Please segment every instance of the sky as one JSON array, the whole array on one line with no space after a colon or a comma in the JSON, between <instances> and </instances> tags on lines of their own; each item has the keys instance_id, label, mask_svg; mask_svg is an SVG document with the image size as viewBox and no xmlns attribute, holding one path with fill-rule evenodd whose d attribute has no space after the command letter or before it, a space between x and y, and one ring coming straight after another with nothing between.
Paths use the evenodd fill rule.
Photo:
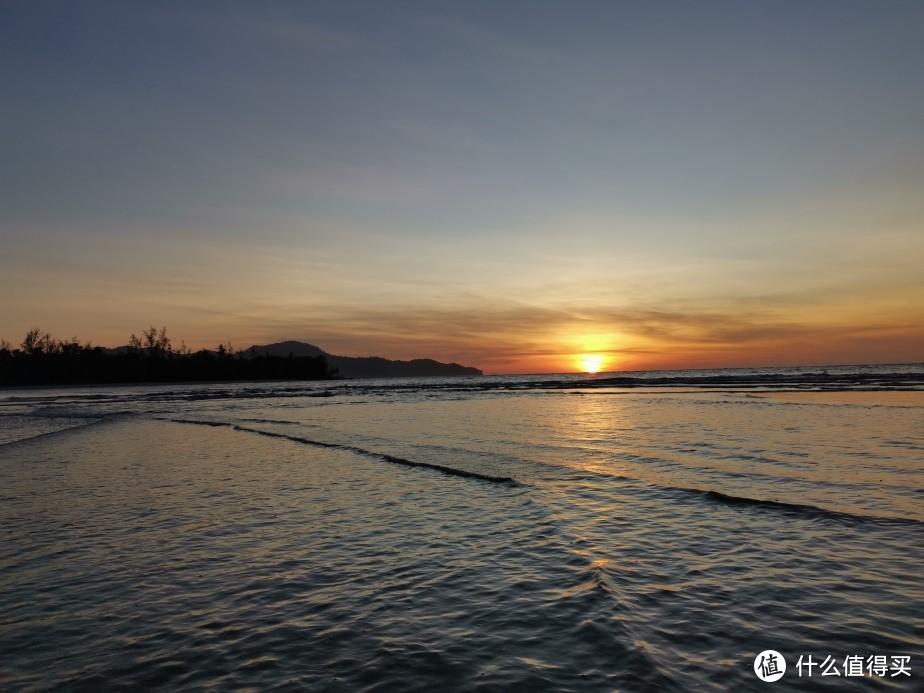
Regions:
<instances>
[{"instance_id":1,"label":"sky","mask_svg":"<svg viewBox=\"0 0 924 693\"><path fill-rule=\"evenodd\" d=\"M0 335L16 345L30 327L111 347L155 323L192 348L303 340L334 354L451 360L495 373L578 371L595 354L605 370L924 362L924 4L915 0L592 1L234 2L0 0Z\"/></svg>"}]
</instances>

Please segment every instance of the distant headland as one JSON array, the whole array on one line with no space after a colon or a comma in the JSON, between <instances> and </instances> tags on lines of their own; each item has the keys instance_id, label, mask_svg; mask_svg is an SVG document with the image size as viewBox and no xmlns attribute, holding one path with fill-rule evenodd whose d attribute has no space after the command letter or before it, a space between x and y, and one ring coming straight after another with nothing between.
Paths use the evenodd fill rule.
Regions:
<instances>
[{"instance_id":1,"label":"distant headland","mask_svg":"<svg viewBox=\"0 0 924 693\"><path fill-rule=\"evenodd\" d=\"M278 380L319 380L341 378L372 378L482 375L479 369L453 363L447 364L430 359L392 360L379 357L347 357L328 354L314 345L296 341L288 341L260 346L255 345L240 352L221 343L216 349L192 351L183 343L177 349L165 329L152 326L139 337L132 334L127 345L109 349L76 340L59 340L37 328L30 330L17 348L5 340L0 340L0 386L139 383L146 382L216 382Z\"/></svg>"},{"instance_id":2,"label":"distant headland","mask_svg":"<svg viewBox=\"0 0 924 693\"><path fill-rule=\"evenodd\" d=\"M297 341L285 341L261 346L253 346L241 352L248 358L263 356L324 357L331 367L336 369L340 377L349 378L420 377L435 376L442 377L483 375L482 370L454 363L443 363L432 359L392 360L374 356L366 357L349 357L330 354L311 344Z\"/></svg>"}]
</instances>

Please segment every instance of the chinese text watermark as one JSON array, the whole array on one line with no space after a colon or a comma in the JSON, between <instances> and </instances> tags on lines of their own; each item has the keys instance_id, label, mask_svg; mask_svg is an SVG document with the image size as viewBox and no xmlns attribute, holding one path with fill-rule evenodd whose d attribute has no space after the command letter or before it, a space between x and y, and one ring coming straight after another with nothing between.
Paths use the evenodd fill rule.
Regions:
<instances>
[{"instance_id":1,"label":"chinese text watermark","mask_svg":"<svg viewBox=\"0 0 924 693\"><path fill-rule=\"evenodd\" d=\"M871 677L890 678L911 676L910 655L847 655L841 659L830 655L820 656L816 659L813 654L800 654L795 665L798 678L823 677ZM765 650L757 655L754 660L754 671L756 676L766 682L778 681L785 674L787 667L786 659L776 650Z\"/></svg>"}]
</instances>

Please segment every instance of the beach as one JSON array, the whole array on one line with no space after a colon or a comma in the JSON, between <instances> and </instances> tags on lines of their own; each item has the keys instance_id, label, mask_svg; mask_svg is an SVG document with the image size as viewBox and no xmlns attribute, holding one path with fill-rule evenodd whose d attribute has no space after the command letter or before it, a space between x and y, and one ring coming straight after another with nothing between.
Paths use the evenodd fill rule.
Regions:
<instances>
[{"instance_id":1,"label":"beach","mask_svg":"<svg viewBox=\"0 0 924 693\"><path fill-rule=\"evenodd\" d=\"M920 530L924 519L924 393L914 388L828 389L600 388L561 379L557 387L527 378L161 386L24 390L0 392L0 471L4 480L0 508L0 682L4 690L70 690L102 688L380 690L467 689L580 690L744 690L764 685L754 674L754 656L768 648L782 653L789 665L784 682L797 690L814 690L834 679L795 670L799 656L836 660L839 689L914 688L923 651ZM845 657L909 657L911 674L845 676Z\"/></svg>"},{"instance_id":2,"label":"beach","mask_svg":"<svg viewBox=\"0 0 924 693\"><path fill-rule=\"evenodd\" d=\"M924 691L924 34L924 1L777 0L773 2L297 1L12 0L0 7L0 691L620 692Z\"/></svg>"}]
</instances>

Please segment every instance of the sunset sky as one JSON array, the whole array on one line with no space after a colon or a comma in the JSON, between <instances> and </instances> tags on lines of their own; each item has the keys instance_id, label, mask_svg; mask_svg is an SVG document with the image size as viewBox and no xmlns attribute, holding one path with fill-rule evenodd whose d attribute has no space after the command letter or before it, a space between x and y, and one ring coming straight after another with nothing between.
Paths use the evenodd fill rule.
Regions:
<instances>
[{"instance_id":1,"label":"sunset sky","mask_svg":"<svg viewBox=\"0 0 924 693\"><path fill-rule=\"evenodd\" d=\"M111 2L3 0L0 17L0 336L17 344L30 326L112 347L153 323L193 347L303 339L336 354L453 360L492 372L576 371L581 353L602 355L607 370L717 366L907 362L924 360L924 1L556 2L502 0L461 2Z\"/></svg>"}]
</instances>

